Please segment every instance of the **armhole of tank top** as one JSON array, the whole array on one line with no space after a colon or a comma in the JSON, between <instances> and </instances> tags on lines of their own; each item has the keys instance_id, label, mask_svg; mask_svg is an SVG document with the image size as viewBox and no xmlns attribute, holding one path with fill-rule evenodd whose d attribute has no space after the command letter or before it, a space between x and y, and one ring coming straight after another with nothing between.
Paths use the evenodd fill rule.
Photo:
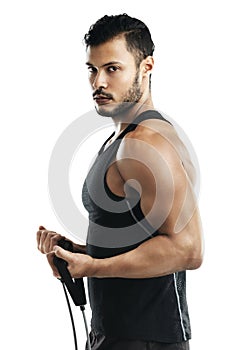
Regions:
<instances>
[{"instance_id":1,"label":"armhole of tank top","mask_svg":"<svg viewBox=\"0 0 250 350\"><path fill-rule=\"evenodd\" d=\"M125 136L127 132L129 132L135 130L138 125L143 121L146 120L155 119L164 121L172 125L172 123L163 117L158 111L154 110L149 110L142 113L136 118L135 119L132 124L129 125L124 131L124 135L120 134L121 138ZM143 220L139 219L133 210L127 198L125 198L125 201L130 212L137 224L141 226L146 233L147 233L150 239L151 236L151 238L156 236L160 234L158 230L152 230L152 227L145 217L142 211L140 201L138 203L138 207L141 213L146 221L143 224Z\"/></svg>"},{"instance_id":2,"label":"armhole of tank top","mask_svg":"<svg viewBox=\"0 0 250 350\"><path fill-rule=\"evenodd\" d=\"M103 182L104 180L104 188L108 196L112 199L118 202L121 201L125 199L125 197L117 195L111 191L111 190L108 185L107 180L107 173L109 168L109 166L105 172Z\"/></svg>"},{"instance_id":3,"label":"armhole of tank top","mask_svg":"<svg viewBox=\"0 0 250 350\"><path fill-rule=\"evenodd\" d=\"M146 221L150 228L146 228L148 227L142 223L140 219L138 219L131 206L127 198L125 197L119 196L112 192L109 187L107 183L107 171L105 172L104 179L104 187L107 194L110 198L116 201L126 200L125 201L129 211L133 217L135 221L138 224L144 229L144 231L148 233L149 237L154 237L158 235L159 235L158 229L152 232L152 227L146 219ZM117 138L117 140L122 138L129 132L135 130L138 124L144 120L146 120L155 119L164 121L172 125L172 123L163 117L162 116L158 111L154 110L149 110L142 113L136 118L135 117L134 123L136 120L136 124L133 123L129 124ZM113 132L110 136L104 143L98 153L98 155L102 153L105 146L110 139L111 139L115 132ZM138 205L141 213L144 217L145 218L141 208L140 201L139 201ZM149 115L145 118L145 114Z\"/></svg>"}]
</instances>

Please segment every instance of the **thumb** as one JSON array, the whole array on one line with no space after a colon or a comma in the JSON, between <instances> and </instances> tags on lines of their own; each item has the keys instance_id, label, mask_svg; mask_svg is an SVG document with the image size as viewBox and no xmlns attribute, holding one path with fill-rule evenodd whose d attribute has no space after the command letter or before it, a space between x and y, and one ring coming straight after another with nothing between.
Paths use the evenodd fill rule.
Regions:
<instances>
[{"instance_id":1,"label":"thumb","mask_svg":"<svg viewBox=\"0 0 250 350\"><path fill-rule=\"evenodd\" d=\"M39 226L39 230L45 230L47 229L43 226Z\"/></svg>"},{"instance_id":2,"label":"thumb","mask_svg":"<svg viewBox=\"0 0 250 350\"><path fill-rule=\"evenodd\" d=\"M53 249L56 256L68 262L70 262L72 258L72 253L56 245Z\"/></svg>"}]
</instances>

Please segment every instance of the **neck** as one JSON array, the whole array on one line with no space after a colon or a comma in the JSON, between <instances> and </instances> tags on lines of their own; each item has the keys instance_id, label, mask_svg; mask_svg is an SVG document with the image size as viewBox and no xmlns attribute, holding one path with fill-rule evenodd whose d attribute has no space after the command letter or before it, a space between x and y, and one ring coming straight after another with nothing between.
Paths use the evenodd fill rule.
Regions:
<instances>
[{"instance_id":1,"label":"neck","mask_svg":"<svg viewBox=\"0 0 250 350\"><path fill-rule=\"evenodd\" d=\"M140 101L137 103L123 115L118 118L117 117L113 117L112 119L114 123L115 127L115 136L117 136L126 128L128 124L132 123L136 118L138 115L148 110L150 110L154 109L153 101L151 96L144 101Z\"/></svg>"}]
</instances>

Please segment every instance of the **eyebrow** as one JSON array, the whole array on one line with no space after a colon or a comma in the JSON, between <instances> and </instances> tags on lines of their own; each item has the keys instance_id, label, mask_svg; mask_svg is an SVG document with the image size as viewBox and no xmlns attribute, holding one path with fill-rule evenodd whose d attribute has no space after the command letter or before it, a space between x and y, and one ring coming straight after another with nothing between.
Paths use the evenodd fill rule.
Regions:
<instances>
[{"instance_id":1,"label":"eyebrow","mask_svg":"<svg viewBox=\"0 0 250 350\"><path fill-rule=\"evenodd\" d=\"M114 64L121 64L121 62L117 61L111 61L109 62L104 64L99 68L101 68ZM94 65L89 62L86 62L86 65L92 67L94 67Z\"/></svg>"}]
</instances>

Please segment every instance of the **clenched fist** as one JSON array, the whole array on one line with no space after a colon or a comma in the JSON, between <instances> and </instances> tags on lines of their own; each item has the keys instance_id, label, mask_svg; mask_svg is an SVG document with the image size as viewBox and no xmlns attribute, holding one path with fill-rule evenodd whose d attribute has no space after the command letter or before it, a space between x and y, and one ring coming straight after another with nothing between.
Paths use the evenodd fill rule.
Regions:
<instances>
[{"instance_id":1,"label":"clenched fist","mask_svg":"<svg viewBox=\"0 0 250 350\"><path fill-rule=\"evenodd\" d=\"M37 232L37 246L41 253L46 254L51 253L53 250L53 248L57 243L60 239L65 238L65 237L53 231L48 230L44 227L43 226L39 226L39 230Z\"/></svg>"}]
</instances>

